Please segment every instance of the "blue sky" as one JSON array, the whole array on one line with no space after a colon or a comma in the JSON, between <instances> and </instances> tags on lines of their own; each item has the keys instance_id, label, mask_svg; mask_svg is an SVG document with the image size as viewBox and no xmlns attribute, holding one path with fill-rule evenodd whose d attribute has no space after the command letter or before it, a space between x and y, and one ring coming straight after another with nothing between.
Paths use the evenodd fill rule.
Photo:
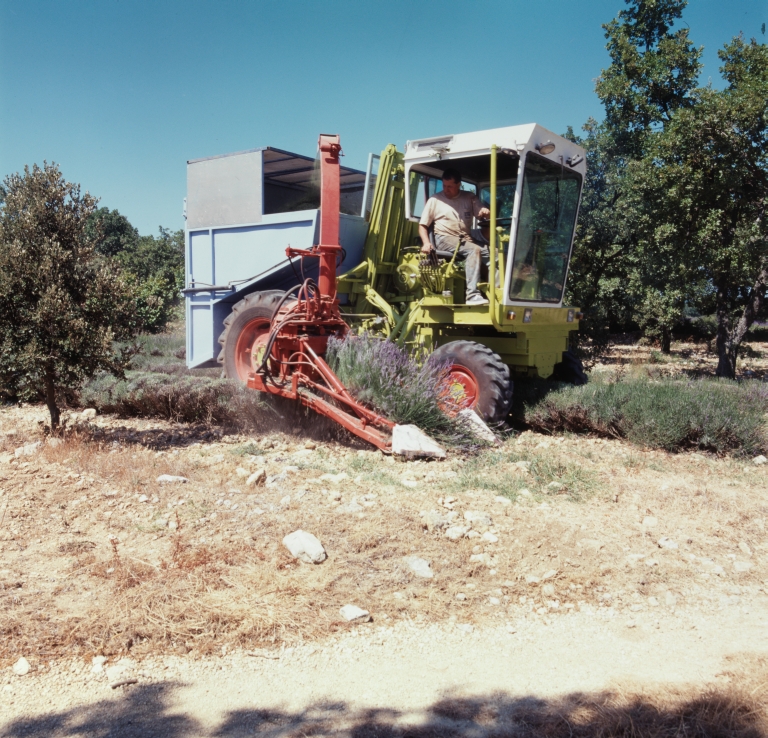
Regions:
<instances>
[{"instance_id":1,"label":"blue sky","mask_svg":"<svg viewBox=\"0 0 768 738\"><path fill-rule=\"evenodd\" d=\"M101 205L121 211L143 233L156 233L158 226L181 228L187 160L268 145L313 155L318 132L340 133L347 166L364 168L369 150L378 152L390 141L401 147L407 139L530 122L561 132L603 113L594 92L594 80L608 63L602 27L625 6L623 0L447 0L438 3L419 0L316 0L270 2L231 0L0 0L0 176L36 162L57 161L66 177L101 198ZM761 25L768 22L768 0L692 0L684 15L694 43L705 47L703 81L718 81L717 49L738 32L763 39Z\"/></svg>"}]
</instances>

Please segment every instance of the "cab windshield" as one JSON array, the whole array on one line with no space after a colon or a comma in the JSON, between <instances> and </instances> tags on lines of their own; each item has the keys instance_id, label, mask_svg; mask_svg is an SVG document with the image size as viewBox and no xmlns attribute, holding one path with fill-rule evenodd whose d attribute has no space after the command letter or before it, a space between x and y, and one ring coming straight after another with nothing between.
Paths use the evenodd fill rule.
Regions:
<instances>
[{"instance_id":1,"label":"cab windshield","mask_svg":"<svg viewBox=\"0 0 768 738\"><path fill-rule=\"evenodd\" d=\"M530 152L526 157L510 293L511 300L559 303L562 297L579 200L581 176L569 168L550 161Z\"/></svg>"}]
</instances>

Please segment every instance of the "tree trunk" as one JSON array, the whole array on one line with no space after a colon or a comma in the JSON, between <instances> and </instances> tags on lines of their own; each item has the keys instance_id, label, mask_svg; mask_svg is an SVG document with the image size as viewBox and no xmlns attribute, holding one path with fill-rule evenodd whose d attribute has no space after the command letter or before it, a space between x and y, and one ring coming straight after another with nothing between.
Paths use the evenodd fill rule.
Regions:
<instances>
[{"instance_id":1,"label":"tree trunk","mask_svg":"<svg viewBox=\"0 0 768 738\"><path fill-rule=\"evenodd\" d=\"M731 330L724 292L718 288L717 329L717 348L719 360L716 373L718 377L736 379L736 365L738 353L742 340L762 309L765 298L766 287L768 283L768 260L763 265L752 289L750 298L746 305L740 318Z\"/></svg>"},{"instance_id":2,"label":"tree trunk","mask_svg":"<svg viewBox=\"0 0 768 738\"><path fill-rule=\"evenodd\" d=\"M46 404L49 410L51 421L51 428L52 432L58 429L60 419L60 412L56 402L56 390L54 382L53 373L46 370L44 379L45 383Z\"/></svg>"},{"instance_id":3,"label":"tree trunk","mask_svg":"<svg viewBox=\"0 0 768 738\"><path fill-rule=\"evenodd\" d=\"M671 354L671 329L665 325L662 329L661 342L661 347L662 353L667 354Z\"/></svg>"}]
</instances>

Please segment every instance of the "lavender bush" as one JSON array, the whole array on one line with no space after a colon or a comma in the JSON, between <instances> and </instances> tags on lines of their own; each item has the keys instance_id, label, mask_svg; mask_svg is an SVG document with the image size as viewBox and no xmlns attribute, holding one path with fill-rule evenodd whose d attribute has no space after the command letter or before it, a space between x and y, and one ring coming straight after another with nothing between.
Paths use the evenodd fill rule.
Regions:
<instances>
[{"instance_id":1,"label":"lavender bush","mask_svg":"<svg viewBox=\"0 0 768 738\"><path fill-rule=\"evenodd\" d=\"M400 424L414 424L430 435L448 445L468 447L478 444L471 431L461 419L447 415L441 407L441 397L446 396L448 365L430 360L420 364L405 350L390 342L365 334L360 335L348 334L344 339L329 339L326 359L342 382L356 398L372 407L389 419Z\"/></svg>"},{"instance_id":2,"label":"lavender bush","mask_svg":"<svg viewBox=\"0 0 768 738\"><path fill-rule=\"evenodd\" d=\"M768 449L765 415L768 410L768 386L760 382L750 381L739 383L726 380L688 380L672 379L654 380L631 379L610 384L597 382L578 387L567 387L551 393L525 411L525 420L532 428L546 431L565 430L576 432L589 432L616 437L623 437L639 445L669 450L698 449L738 455L753 455Z\"/></svg>"}]
</instances>

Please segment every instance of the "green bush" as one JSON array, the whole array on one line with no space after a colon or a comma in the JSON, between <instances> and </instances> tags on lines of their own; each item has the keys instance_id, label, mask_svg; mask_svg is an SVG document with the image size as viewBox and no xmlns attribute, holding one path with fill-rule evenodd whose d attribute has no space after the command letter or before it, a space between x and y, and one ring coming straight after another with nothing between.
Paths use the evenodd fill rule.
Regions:
<instances>
[{"instance_id":1,"label":"green bush","mask_svg":"<svg viewBox=\"0 0 768 738\"><path fill-rule=\"evenodd\" d=\"M562 387L526 408L525 421L534 429L549 432L555 431L588 432L606 436L625 438L638 445L672 451L695 449L740 455L752 455L768 449L765 414L768 409L768 386L759 382L735 382L720 380L696 380L690 381L671 379L654 380L629 379L621 382L609 383L594 382L580 387Z\"/></svg>"}]
</instances>

